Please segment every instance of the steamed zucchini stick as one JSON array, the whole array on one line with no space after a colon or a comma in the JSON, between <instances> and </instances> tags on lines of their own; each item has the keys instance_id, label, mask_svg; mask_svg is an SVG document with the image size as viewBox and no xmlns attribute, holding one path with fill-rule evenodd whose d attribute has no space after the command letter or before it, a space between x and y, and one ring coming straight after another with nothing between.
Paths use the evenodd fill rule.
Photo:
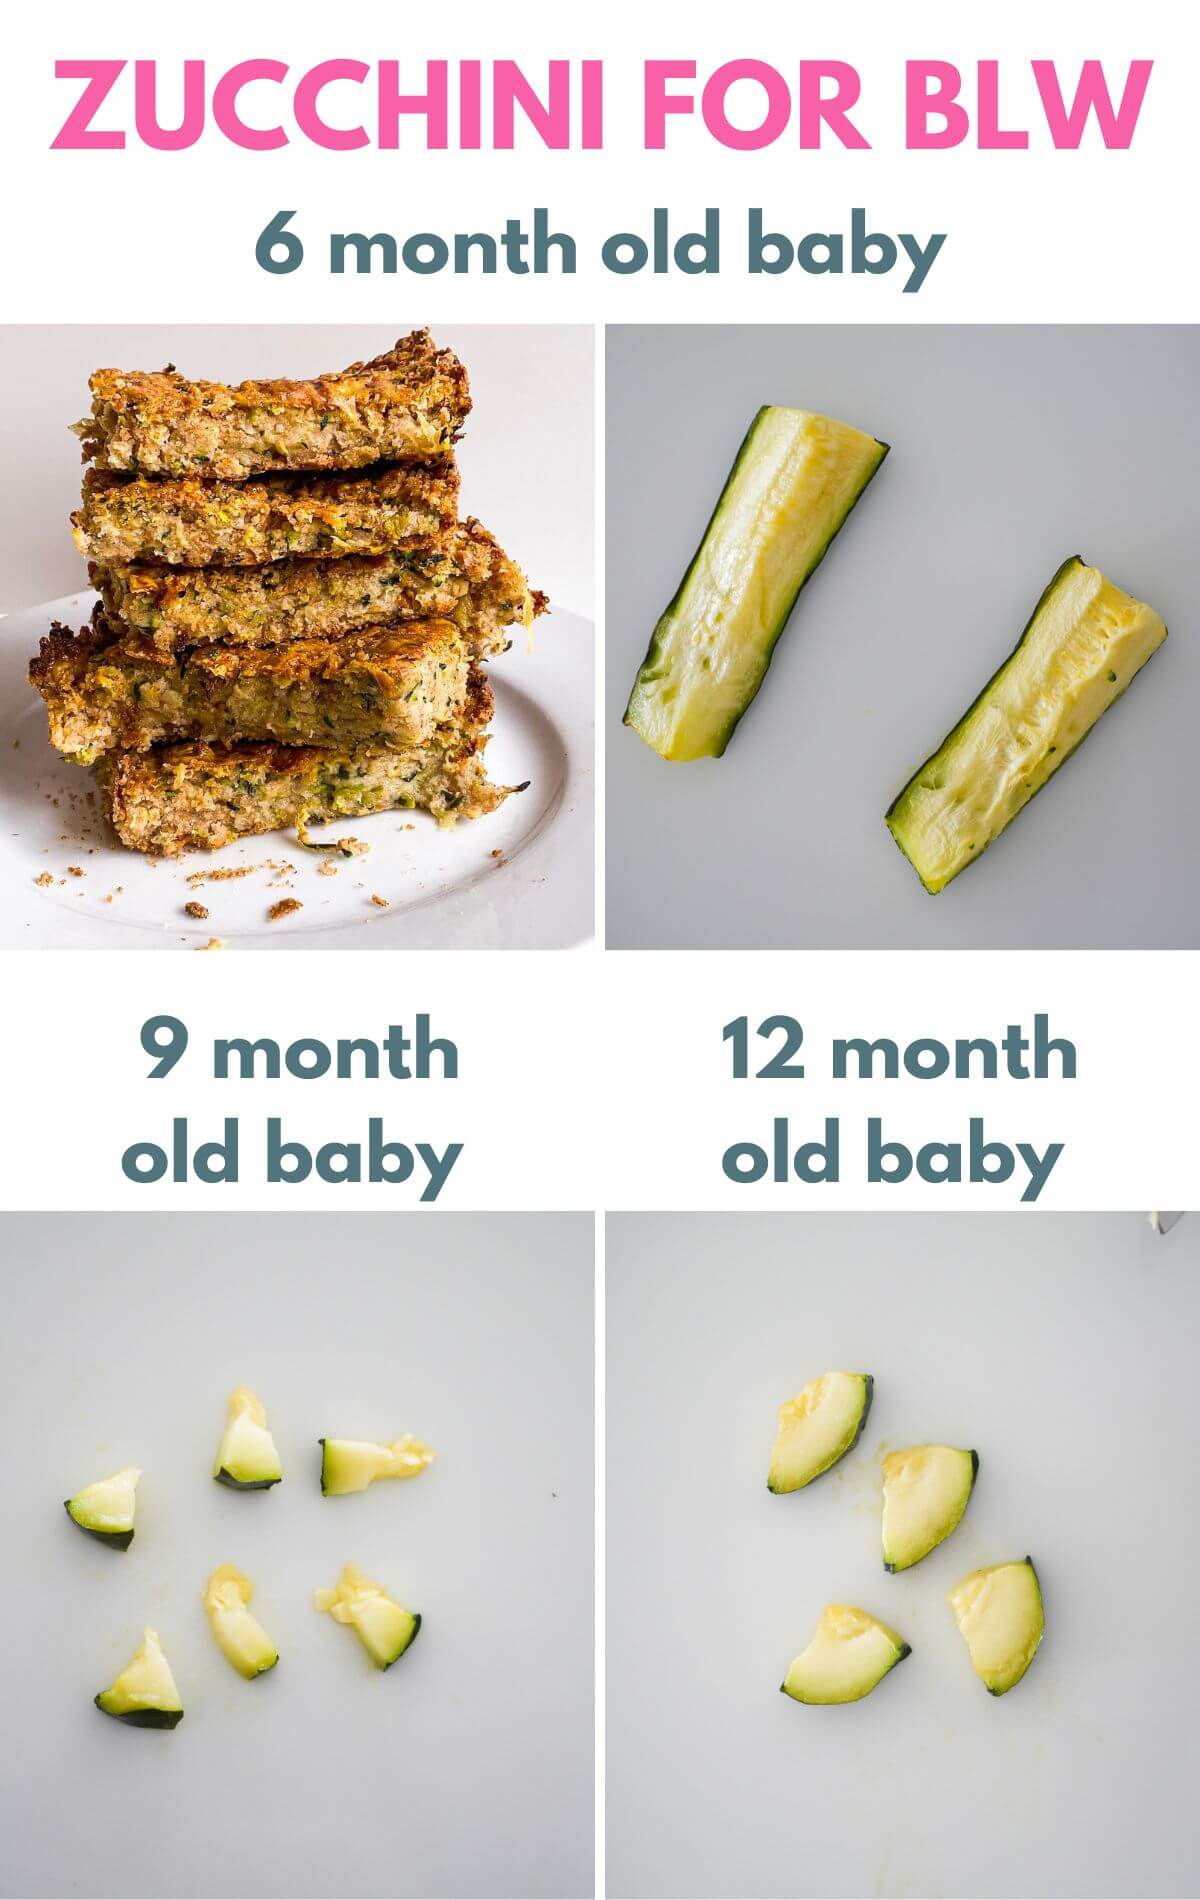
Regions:
<instances>
[{"instance_id":1,"label":"steamed zucchini stick","mask_svg":"<svg viewBox=\"0 0 1200 1900\"><path fill-rule=\"evenodd\" d=\"M1076 556L1064 562L1045 590L1014 651L995 674L956 727L914 775L886 813L886 824L928 891L935 894L982 854L1083 740L1166 638L1167 629L1155 609L1127 594Z\"/></svg>"},{"instance_id":2,"label":"steamed zucchini stick","mask_svg":"<svg viewBox=\"0 0 1200 1900\"><path fill-rule=\"evenodd\" d=\"M888 452L888 446L843 423L798 409L764 406L750 426L699 547L675 597L657 623L623 719L665 760L720 757L760 686L798 595Z\"/></svg>"}]
</instances>

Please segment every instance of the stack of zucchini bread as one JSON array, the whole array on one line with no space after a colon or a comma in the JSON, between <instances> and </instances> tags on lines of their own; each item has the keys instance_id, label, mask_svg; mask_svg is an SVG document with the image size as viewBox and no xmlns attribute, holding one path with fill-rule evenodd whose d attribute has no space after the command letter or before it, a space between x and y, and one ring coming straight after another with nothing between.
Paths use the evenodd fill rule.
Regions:
<instances>
[{"instance_id":1,"label":"stack of zucchini bread","mask_svg":"<svg viewBox=\"0 0 1200 1900\"><path fill-rule=\"evenodd\" d=\"M191 382L176 372L95 372L91 414L76 426L89 464L72 526L100 601L81 632L54 624L29 672L47 705L51 743L80 764L95 765L105 814L124 845L159 856L222 846L240 836L386 810L422 808L442 822L493 812L514 789L490 783L483 762L493 698L484 665L546 602L477 520L459 520L455 443L471 405L464 365L422 330L374 360L308 381Z\"/></svg>"}]
</instances>

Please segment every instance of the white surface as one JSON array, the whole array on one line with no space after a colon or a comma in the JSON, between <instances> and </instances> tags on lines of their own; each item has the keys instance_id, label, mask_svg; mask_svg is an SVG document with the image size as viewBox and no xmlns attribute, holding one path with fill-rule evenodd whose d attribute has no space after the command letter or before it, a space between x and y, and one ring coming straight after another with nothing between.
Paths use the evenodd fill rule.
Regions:
<instances>
[{"instance_id":1,"label":"white surface","mask_svg":"<svg viewBox=\"0 0 1200 1900\"><path fill-rule=\"evenodd\" d=\"M8 895L0 937L6 948L198 948L215 935L234 948L567 948L590 935L592 914L592 625L569 613L554 613L536 622L532 649L519 628L510 652L489 669L497 700L487 770L494 783L530 784L491 816L442 828L425 813L384 813L319 828L315 837L355 836L371 847L365 856L336 860L337 877L321 874L329 854L306 852L289 832L250 837L230 847L160 862L116 845L90 799L92 776L62 759L46 742L44 706L26 679L27 662L53 618L78 627L89 619L94 596L83 594L13 615L0 623L0 868ZM255 874L193 887L188 877L247 865ZM300 899L302 911L272 924L268 908L283 896ZM193 898L208 906L208 920L192 921L182 907ZM49 869L55 882L44 888L34 882ZM371 904L374 892L389 900L387 910Z\"/></svg>"},{"instance_id":2,"label":"white surface","mask_svg":"<svg viewBox=\"0 0 1200 1900\"><path fill-rule=\"evenodd\" d=\"M1200 1225L1160 1238L1135 1213L1101 1217L610 1217L608 1225L608 1877L612 1895L1187 1896L1197 1892L1195 1687L1200 1647L1192 1604L1200 1547L1194 1503L1197 1414L1194 1361L1200 1310ZM947 1542L902 1577L881 1568L878 1460L881 1450L927 1440L977 1447L982 1466L965 1519ZM971 1568L1032 1553L1046 1594L1047 1634L1027 1678L1004 1698L991 1699L972 1671L944 1593ZM875 1400L860 1446L832 1472L796 1496L770 1497L764 1482L778 1404L823 1370L838 1366L875 1373ZM778 1684L828 1600L855 1602L897 1626L915 1652L868 1699L847 1708L807 1709L778 1694Z\"/></svg>"},{"instance_id":3,"label":"white surface","mask_svg":"<svg viewBox=\"0 0 1200 1900\"><path fill-rule=\"evenodd\" d=\"M1029 1165L1019 1158L1003 1180L998 1157L986 1186L970 1178L971 1123L979 1122L988 1141L1061 1152L1039 1194L1038 1209L1093 1210L1195 1202L1197 1179L1195 1078L1200 1072L1200 1026L1194 953L973 953L825 951L673 955L646 951L604 956L600 1048L620 1051L607 1070L611 1098L619 1101L620 1138L603 1153L603 1205L624 1210L949 1210L1015 1208L1032 1182ZM1039 1013L1077 1052L1073 1081L1052 1056L1042 1080L1010 1074L1001 1052L995 1078L981 1079L980 1051L971 1057L971 1078L917 1076L901 1065L896 1079L884 1079L881 1056L871 1078L860 1078L851 1055L845 1080L834 1075L836 1041L892 1039L901 1051L933 1038L952 1051L958 1039L1001 1043L1013 1025L1029 1043ZM755 1073L782 1045L778 1029L754 1038L752 1077L736 1080L723 1028L744 1014L753 1030L784 1012L803 1026L802 1078L769 1078ZM810 1183L775 1167L776 1121L785 1124L787 1161L807 1142L823 1140L830 1118L841 1129L838 1178ZM871 1122L915 1155L925 1148L926 1178L869 1179ZM12 1042L14 1068L49 1115L56 1101L37 1080L45 1034L38 1019ZM755 1182L732 1180L721 1165L728 1149L751 1141L766 1151L770 1166ZM916 1061L928 1063L932 1050L917 1048Z\"/></svg>"},{"instance_id":4,"label":"white surface","mask_svg":"<svg viewBox=\"0 0 1200 1900\"><path fill-rule=\"evenodd\" d=\"M101 10L90 0L61 0L54 8L16 7L10 28L3 158L20 187L6 208L14 270L6 293L14 314L52 324L81 306L128 318L253 314L272 322L304 314L389 316L401 285L445 316L532 318L879 320L1193 321L1196 265L1181 228L1180 181L1192 174L1197 15L1177 0L1142 0L1135 10L1102 0L1086 8L1023 0L965 9L959 0L922 0L918 8L861 0L818 22L772 0L739 5L734 35L726 11L674 0L569 15L557 0L525 0L509 10L478 0L407 17L399 46L394 0L362 0L348 41L332 37L326 11L281 0L206 9L202 22L149 0ZM396 150L324 151L296 137L290 94L301 73L334 50L371 62L399 56L404 89L422 90L426 59L515 59L543 95L548 58L604 59L604 151L580 151L578 109L571 126L575 149L550 152L520 118L514 151L457 151L456 67L451 67L450 150L426 151L421 121L406 122ZM249 87L242 107L253 124L290 130L293 142L277 152L243 152L208 131L191 150L51 151L50 143L79 87L53 79L56 57L156 58L169 114L176 112L182 59L205 58L209 81L252 53L288 63L289 85ZM853 115L872 149L800 149L795 112L776 143L758 153L728 150L708 136L699 111L672 119L666 151L644 151L642 62L668 56L696 61L700 85L722 62L741 55L771 61L794 90L801 58L841 58L860 71L863 96ZM328 272L328 232L495 231L541 204L578 242L577 273L345 277ZM807 231L847 231L851 205L864 206L877 229L950 233L923 291L904 296L900 270L885 276L746 276L742 229L748 203L794 239ZM958 63L975 127L975 61L999 61L1001 126L1029 132L1029 150L978 151L973 134L953 150L904 151L904 60L933 57ZM1117 90L1132 57L1156 63L1131 151L1104 151L1092 126L1078 151L1051 149L1029 61L1055 57L1069 98L1084 57L1101 57ZM601 240L619 230L649 231L653 206L671 205L673 230L694 227L711 204L727 217L720 275L614 275L601 267ZM295 276L268 276L254 264L254 239L280 206L294 207L310 254ZM134 268L94 268L80 286L80 248L124 206L135 207L143 242ZM375 131L375 73L362 85L330 86L321 103L332 124ZM761 122L762 94L738 86L729 100L737 124ZM132 71L99 123L131 125Z\"/></svg>"},{"instance_id":5,"label":"white surface","mask_svg":"<svg viewBox=\"0 0 1200 1900\"><path fill-rule=\"evenodd\" d=\"M9 1739L0 1790L0 1890L6 1895L577 1895L590 1891L592 1859L592 1224L587 1218L443 1218L434 1226L376 1219L166 1219L10 1218L0 1236L10 1267L0 1364L7 1471L0 1621ZM348 1557L424 1616L418 1642L388 1673L375 1672L353 1634L312 1609L312 1590L333 1583ZM328 1433L391 1439L407 1429L430 1440L439 1459L422 1477L335 1500L320 1496L318 1436ZM158 1629L181 1691L186 1717L172 1733L132 1730L96 1712L91 1699L128 1660L147 1622ZM216 1647L199 1596L212 1567L233 1560L256 1582L254 1610L280 1650L278 1668L255 1683L238 1678ZM229 1389L244 1380L262 1396L284 1465L284 1482L267 1493L234 1494L210 1478ZM127 1461L143 1465L135 1539L125 1555L105 1549L72 1527L60 1499Z\"/></svg>"}]
</instances>

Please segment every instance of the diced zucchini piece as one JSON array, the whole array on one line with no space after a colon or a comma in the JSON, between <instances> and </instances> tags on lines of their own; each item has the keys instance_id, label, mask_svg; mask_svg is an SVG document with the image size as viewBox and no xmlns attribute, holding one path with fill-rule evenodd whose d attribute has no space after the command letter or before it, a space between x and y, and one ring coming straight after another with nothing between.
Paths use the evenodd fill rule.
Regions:
<instances>
[{"instance_id":1,"label":"diced zucchini piece","mask_svg":"<svg viewBox=\"0 0 1200 1900\"><path fill-rule=\"evenodd\" d=\"M346 1563L333 1589L319 1589L314 1596L315 1609L332 1615L335 1621L353 1628L374 1664L384 1671L400 1658L415 1640L421 1626L421 1616L408 1610L388 1596L379 1585L369 1580L354 1563Z\"/></svg>"},{"instance_id":2,"label":"diced zucchini piece","mask_svg":"<svg viewBox=\"0 0 1200 1900\"><path fill-rule=\"evenodd\" d=\"M437 1456L431 1447L407 1434L389 1445L370 1442L322 1438L319 1442L322 1448L321 1486L323 1495L334 1496L364 1491L375 1479L390 1478L404 1479L418 1476Z\"/></svg>"},{"instance_id":3,"label":"diced zucchini piece","mask_svg":"<svg viewBox=\"0 0 1200 1900\"><path fill-rule=\"evenodd\" d=\"M1044 1635L1044 1612L1040 1583L1031 1558L981 1569L969 1574L947 1594L967 1646L973 1667L991 1695L1003 1695L1020 1681L1030 1666Z\"/></svg>"},{"instance_id":4,"label":"diced zucchini piece","mask_svg":"<svg viewBox=\"0 0 1200 1900\"><path fill-rule=\"evenodd\" d=\"M893 1629L856 1607L830 1603L823 1610L816 1630L806 1649L794 1659L781 1686L782 1692L803 1703L818 1705L848 1704L866 1696L895 1665L912 1653L910 1647Z\"/></svg>"},{"instance_id":5,"label":"diced zucchini piece","mask_svg":"<svg viewBox=\"0 0 1200 1900\"><path fill-rule=\"evenodd\" d=\"M977 1452L942 1446L918 1446L890 1453L883 1460L883 1558L885 1569L893 1573L913 1566L950 1535L963 1517L974 1485L979 1463Z\"/></svg>"},{"instance_id":6,"label":"diced zucchini piece","mask_svg":"<svg viewBox=\"0 0 1200 1900\"><path fill-rule=\"evenodd\" d=\"M885 816L889 829L930 893L937 893L989 846L1078 746L1166 638L1167 628L1154 609L1125 593L1075 556L1062 565L1044 592L1018 644L953 731L902 790Z\"/></svg>"},{"instance_id":7,"label":"diced zucchini piece","mask_svg":"<svg viewBox=\"0 0 1200 1900\"><path fill-rule=\"evenodd\" d=\"M798 1395L779 1407L778 1430L771 1456L768 1479L768 1490L779 1495L801 1489L831 1467L859 1441L872 1401L874 1380L871 1375L832 1371L811 1382Z\"/></svg>"},{"instance_id":8,"label":"diced zucchini piece","mask_svg":"<svg viewBox=\"0 0 1200 1900\"><path fill-rule=\"evenodd\" d=\"M172 1729L183 1719L183 1706L169 1665L156 1632L149 1628L144 1630L142 1645L109 1688L94 1697L95 1705L104 1713L133 1726Z\"/></svg>"},{"instance_id":9,"label":"diced zucchini piece","mask_svg":"<svg viewBox=\"0 0 1200 1900\"><path fill-rule=\"evenodd\" d=\"M749 428L697 552L675 596L657 624L626 709L625 723L666 760L687 760L720 756L759 688L797 598L888 451L888 446L841 422L799 409L763 406Z\"/></svg>"},{"instance_id":10,"label":"diced zucchini piece","mask_svg":"<svg viewBox=\"0 0 1200 1900\"><path fill-rule=\"evenodd\" d=\"M238 1489L268 1488L282 1480L282 1467L271 1433L267 1428L265 1409L256 1395L245 1387L238 1387L228 1400L228 1420L216 1457L213 1474L219 1482Z\"/></svg>"},{"instance_id":11,"label":"diced zucchini piece","mask_svg":"<svg viewBox=\"0 0 1200 1900\"><path fill-rule=\"evenodd\" d=\"M278 1652L248 1607L254 1593L253 1582L230 1563L217 1568L208 1579L202 1598L217 1643L234 1668L245 1678L251 1679L273 1668L278 1660Z\"/></svg>"},{"instance_id":12,"label":"diced zucchini piece","mask_svg":"<svg viewBox=\"0 0 1200 1900\"><path fill-rule=\"evenodd\" d=\"M111 1548L124 1551L133 1539L137 1484L142 1474L140 1468L124 1468L110 1477L87 1486L65 1502L65 1508L77 1526Z\"/></svg>"}]
</instances>

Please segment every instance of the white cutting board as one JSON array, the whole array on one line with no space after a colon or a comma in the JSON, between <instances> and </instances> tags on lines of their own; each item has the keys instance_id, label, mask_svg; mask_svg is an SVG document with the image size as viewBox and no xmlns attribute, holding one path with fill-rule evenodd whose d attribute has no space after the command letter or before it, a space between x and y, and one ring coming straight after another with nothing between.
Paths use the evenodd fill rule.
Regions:
<instances>
[{"instance_id":1,"label":"white cutting board","mask_svg":"<svg viewBox=\"0 0 1200 1900\"><path fill-rule=\"evenodd\" d=\"M1200 1881L1196 1825L1200 1540L1195 1504L1198 1412L1194 1374L1200 1316L1200 1222L1157 1237L1142 1215L617 1217L608 1221L608 1876L612 1895L864 1896L1195 1895ZM977 1447L982 1463L965 1521L941 1548L902 1577L883 1572L879 1544L878 1452L923 1440ZM1046 1639L1025 1680L1004 1698L989 1698L970 1665L944 1594L969 1569L1033 1553L1046 1598ZM774 1498L764 1484L777 1404L832 1367L874 1372L875 1402L857 1451L802 1493ZM865 1701L844 1708L804 1708L777 1691L827 1600L855 1602L897 1626L914 1650Z\"/></svg>"},{"instance_id":2,"label":"white cutting board","mask_svg":"<svg viewBox=\"0 0 1200 1900\"><path fill-rule=\"evenodd\" d=\"M0 1230L8 1271L0 1354L0 1410L6 1454L0 1632L7 1735L0 1786L0 1890L6 1895L575 1895L590 1892L592 1868L592 1225L587 1217L137 1216L7 1217ZM312 1608L312 1590L333 1583L348 1557L424 1617L418 1641L386 1674L374 1669L352 1633ZM438 1461L419 1478L332 1500L320 1496L320 1435L392 1438L409 1429L437 1447ZM186 1710L175 1732L136 1730L100 1715L91 1700L127 1661L148 1622L160 1631ZM257 1584L253 1607L280 1650L278 1667L253 1683L239 1679L215 1646L199 1597L211 1568L235 1561ZM229 1389L242 1381L262 1396L284 1465L284 1482L267 1492L235 1494L210 1477ZM134 1543L118 1555L76 1530L61 1499L128 1462L143 1465Z\"/></svg>"}]
</instances>

